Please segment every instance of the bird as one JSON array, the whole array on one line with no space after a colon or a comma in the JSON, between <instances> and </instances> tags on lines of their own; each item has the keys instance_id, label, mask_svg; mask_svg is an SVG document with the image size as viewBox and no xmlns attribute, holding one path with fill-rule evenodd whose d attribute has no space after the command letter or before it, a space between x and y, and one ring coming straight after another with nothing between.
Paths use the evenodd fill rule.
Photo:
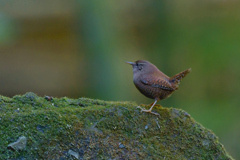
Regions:
<instances>
[{"instance_id":1,"label":"bird","mask_svg":"<svg viewBox=\"0 0 240 160\"><path fill-rule=\"evenodd\" d=\"M152 110L155 105L158 101L162 100L171 96L173 92L177 90L181 81L187 74L191 72L191 68L190 68L179 73L171 77L169 77L158 69L156 66L148 61L144 60L139 60L134 62L130 62L126 61L126 63L132 65L133 71L133 81L135 86L141 93L147 97L155 100L151 105L150 109L148 110L144 108L138 107L136 108L140 108L142 113L143 112L147 112L152 114L159 115L158 113L152 112Z\"/></svg>"}]
</instances>

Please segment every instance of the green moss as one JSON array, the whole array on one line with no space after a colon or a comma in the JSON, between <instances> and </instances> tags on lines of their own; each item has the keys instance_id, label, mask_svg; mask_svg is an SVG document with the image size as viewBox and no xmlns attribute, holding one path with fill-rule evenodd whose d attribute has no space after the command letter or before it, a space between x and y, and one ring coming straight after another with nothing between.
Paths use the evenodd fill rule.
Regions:
<instances>
[{"instance_id":1,"label":"green moss","mask_svg":"<svg viewBox=\"0 0 240 160\"><path fill-rule=\"evenodd\" d=\"M18 158L33 159L72 159L71 155L66 154L69 149L79 153L81 159L108 159L110 158L137 159L214 159L221 160L232 159L218 141L218 139L212 132L193 120L188 113L180 109L156 107L153 109L160 114L160 117L146 113L142 113L136 108L137 104L129 102L110 102L85 98L71 99L64 97L59 99L55 98L49 101L32 93L27 93L23 96L18 95L12 98L0 96L0 159L14 159ZM7 149L7 145L17 140L19 136L24 136L28 138L26 150L21 151L14 151Z\"/></svg>"}]
</instances>

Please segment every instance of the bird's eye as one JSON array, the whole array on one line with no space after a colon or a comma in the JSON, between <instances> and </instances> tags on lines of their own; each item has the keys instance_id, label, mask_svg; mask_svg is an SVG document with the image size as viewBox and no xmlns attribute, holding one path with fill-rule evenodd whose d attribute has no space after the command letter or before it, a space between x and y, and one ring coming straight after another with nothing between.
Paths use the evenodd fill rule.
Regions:
<instances>
[{"instance_id":1,"label":"bird's eye","mask_svg":"<svg viewBox=\"0 0 240 160\"><path fill-rule=\"evenodd\" d=\"M138 65L138 69L141 71L143 67L142 65Z\"/></svg>"}]
</instances>

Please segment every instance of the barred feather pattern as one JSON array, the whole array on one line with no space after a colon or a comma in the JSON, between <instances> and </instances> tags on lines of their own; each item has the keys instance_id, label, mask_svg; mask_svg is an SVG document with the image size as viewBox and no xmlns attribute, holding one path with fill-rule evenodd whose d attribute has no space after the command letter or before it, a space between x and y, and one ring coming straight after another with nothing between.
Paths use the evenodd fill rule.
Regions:
<instances>
[{"instance_id":1,"label":"barred feather pattern","mask_svg":"<svg viewBox=\"0 0 240 160\"><path fill-rule=\"evenodd\" d=\"M174 85L175 85L176 88L174 89L177 90L178 89L178 85L179 85L182 79L183 78L189 73L191 72L191 68L190 68L186 70L181 72L170 78L170 82Z\"/></svg>"}]
</instances>

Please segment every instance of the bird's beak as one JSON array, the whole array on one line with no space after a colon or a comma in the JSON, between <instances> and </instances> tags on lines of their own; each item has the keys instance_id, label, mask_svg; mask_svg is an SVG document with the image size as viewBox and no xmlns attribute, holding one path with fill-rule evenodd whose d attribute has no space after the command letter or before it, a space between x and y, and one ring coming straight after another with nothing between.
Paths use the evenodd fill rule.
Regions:
<instances>
[{"instance_id":1,"label":"bird's beak","mask_svg":"<svg viewBox=\"0 0 240 160\"><path fill-rule=\"evenodd\" d=\"M126 61L124 61L128 64L133 65L135 63Z\"/></svg>"}]
</instances>

